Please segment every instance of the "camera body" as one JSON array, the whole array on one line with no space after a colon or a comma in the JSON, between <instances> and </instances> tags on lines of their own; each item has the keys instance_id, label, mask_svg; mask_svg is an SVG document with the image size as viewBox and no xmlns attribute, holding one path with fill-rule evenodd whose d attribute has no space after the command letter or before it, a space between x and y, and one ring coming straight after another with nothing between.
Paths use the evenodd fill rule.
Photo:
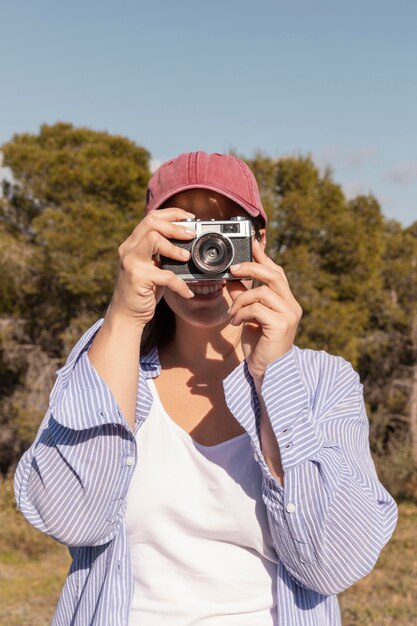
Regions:
<instances>
[{"instance_id":1,"label":"camera body","mask_svg":"<svg viewBox=\"0 0 417 626\"><path fill-rule=\"evenodd\" d=\"M190 260L186 263L161 256L161 268L170 270L187 282L222 279L231 280L238 279L229 272L230 265L252 260L252 242L253 226L251 221L244 217L239 216L226 220L194 220L190 219L175 223L197 231L194 239L190 241L171 239L170 241L177 246L189 250L191 254Z\"/></svg>"}]
</instances>

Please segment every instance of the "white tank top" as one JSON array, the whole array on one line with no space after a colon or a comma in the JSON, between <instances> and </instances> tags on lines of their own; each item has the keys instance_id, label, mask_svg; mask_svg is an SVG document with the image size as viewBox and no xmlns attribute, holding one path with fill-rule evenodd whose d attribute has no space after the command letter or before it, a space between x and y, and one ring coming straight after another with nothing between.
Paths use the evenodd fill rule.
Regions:
<instances>
[{"instance_id":1,"label":"white tank top","mask_svg":"<svg viewBox=\"0 0 417 626\"><path fill-rule=\"evenodd\" d=\"M154 382L149 382L154 398L152 409L146 421L137 433L138 463L129 488L126 515L127 535L130 546L134 581L134 591L129 626L276 626L276 571L277 556L273 546L262 496L261 470L254 459L249 437L246 433L214 446L204 446L196 442L167 415L159 399Z\"/></svg>"}]
</instances>

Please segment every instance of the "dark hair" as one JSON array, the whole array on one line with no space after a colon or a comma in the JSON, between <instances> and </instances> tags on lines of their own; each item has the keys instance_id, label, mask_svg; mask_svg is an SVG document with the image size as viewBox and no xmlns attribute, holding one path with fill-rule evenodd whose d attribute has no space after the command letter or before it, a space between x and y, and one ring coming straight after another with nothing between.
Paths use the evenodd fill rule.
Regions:
<instances>
[{"instance_id":1,"label":"dark hair","mask_svg":"<svg viewBox=\"0 0 417 626\"><path fill-rule=\"evenodd\" d=\"M160 347L164 346L172 340L175 334L175 316L163 297L156 306L154 317L145 326L141 342L141 354L145 354L151 351L155 346ZM260 229L265 227L262 217L251 218L255 232L255 236L258 241L261 240Z\"/></svg>"}]
</instances>

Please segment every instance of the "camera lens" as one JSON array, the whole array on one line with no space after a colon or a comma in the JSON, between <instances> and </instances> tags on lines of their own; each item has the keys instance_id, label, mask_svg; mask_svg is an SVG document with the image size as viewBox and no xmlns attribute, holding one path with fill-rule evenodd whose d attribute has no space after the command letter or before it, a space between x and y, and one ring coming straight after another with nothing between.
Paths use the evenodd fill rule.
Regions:
<instances>
[{"instance_id":1,"label":"camera lens","mask_svg":"<svg viewBox=\"0 0 417 626\"><path fill-rule=\"evenodd\" d=\"M234 255L234 249L229 239L224 237L220 234L216 233L207 233L198 238L195 242L191 253L193 262L200 271L206 274L218 274L224 272L232 263Z\"/></svg>"}]
</instances>

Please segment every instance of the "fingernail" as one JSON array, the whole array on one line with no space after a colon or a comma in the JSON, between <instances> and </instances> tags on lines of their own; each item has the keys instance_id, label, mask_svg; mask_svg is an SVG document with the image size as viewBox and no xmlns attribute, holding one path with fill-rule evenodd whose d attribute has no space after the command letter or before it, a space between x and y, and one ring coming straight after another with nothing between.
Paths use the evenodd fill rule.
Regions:
<instances>
[{"instance_id":1,"label":"fingernail","mask_svg":"<svg viewBox=\"0 0 417 626\"><path fill-rule=\"evenodd\" d=\"M189 235L192 235L194 237L196 235L196 231L192 229L184 228L184 232Z\"/></svg>"},{"instance_id":2,"label":"fingernail","mask_svg":"<svg viewBox=\"0 0 417 626\"><path fill-rule=\"evenodd\" d=\"M188 297L190 298L194 297L195 294L190 290L188 290Z\"/></svg>"},{"instance_id":3,"label":"fingernail","mask_svg":"<svg viewBox=\"0 0 417 626\"><path fill-rule=\"evenodd\" d=\"M241 264L234 264L236 265L231 265L230 268L232 270L238 270L241 266Z\"/></svg>"}]
</instances>

